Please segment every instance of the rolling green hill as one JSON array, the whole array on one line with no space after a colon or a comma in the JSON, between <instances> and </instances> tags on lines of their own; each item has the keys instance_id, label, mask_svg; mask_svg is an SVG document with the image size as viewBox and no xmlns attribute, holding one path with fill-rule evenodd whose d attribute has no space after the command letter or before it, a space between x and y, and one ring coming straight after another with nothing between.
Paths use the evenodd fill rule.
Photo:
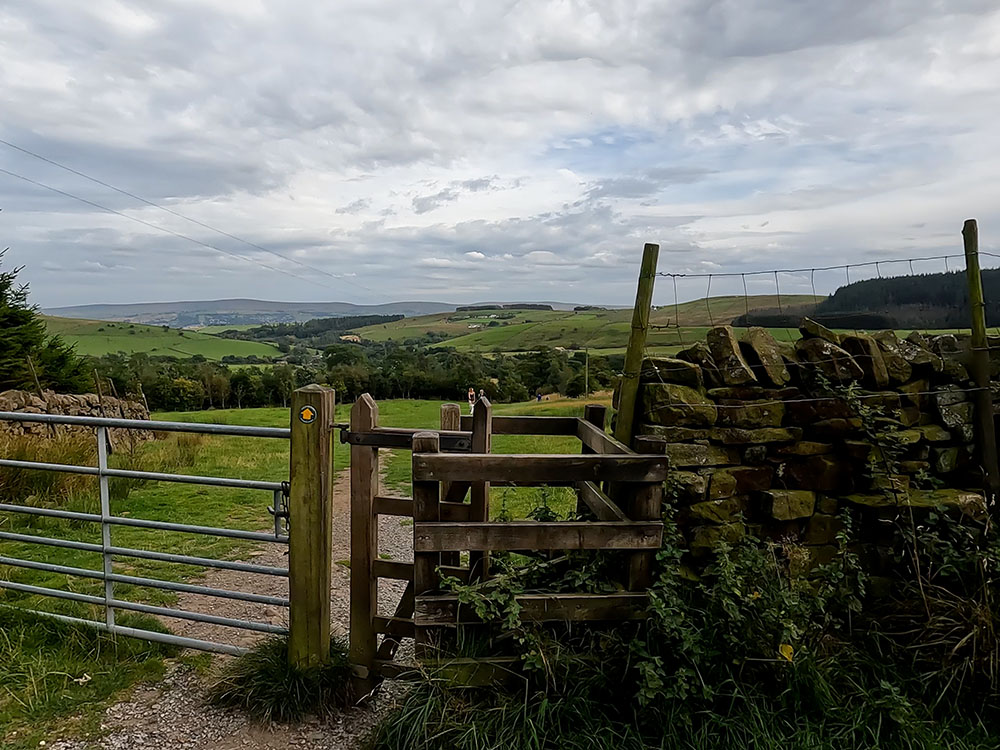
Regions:
<instances>
[{"instance_id":1,"label":"rolling green hill","mask_svg":"<svg viewBox=\"0 0 1000 750\"><path fill-rule=\"evenodd\" d=\"M60 335L67 342L74 345L79 354L95 356L121 352L185 358L201 355L210 360L219 360L228 355L243 357L254 355L261 357L270 357L279 355L277 347L269 343L228 340L204 333L137 324L51 317L43 316L50 333Z\"/></svg>"},{"instance_id":2,"label":"rolling green hill","mask_svg":"<svg viewBox=\"0 0 1000 750\"><path fill-rule=\"evenodd\" d=\"M632 310L538 311L506 311L496 310L471 313L441 313L356 329L356 333L366 340L400 342L432 336L439 337L434 346L448 346L467 351L516 351L559 346L569 349L590 348L603 351L622 349L627 343L631 321ZM677 347L704 337L707 327L729 322L747 310L768 309L777 307L777 298L771 294L746 298L739 296L717 297L655 308L650 319L654 326L672 326L649 331L648 344L654 347ZM809 295L788 295L781 298L782 307L812 306L819 298ZM510 318L489 318L511 312L516 313ZM676 328L679 317L680 329Z\"/></svg>"}]
</instances>

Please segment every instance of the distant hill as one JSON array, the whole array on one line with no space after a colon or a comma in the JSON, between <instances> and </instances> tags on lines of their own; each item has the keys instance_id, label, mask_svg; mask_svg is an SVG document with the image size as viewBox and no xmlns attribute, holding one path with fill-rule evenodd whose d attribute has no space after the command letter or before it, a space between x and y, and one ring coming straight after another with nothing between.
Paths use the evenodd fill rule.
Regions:
<instances>
[{"instance_id":1,"label":"distant hill","mask_svg":"<svg viewBox=\"0 0 1000 750\"><path fill-rule=\"evenodd\" d=\"M101 304L44 309L43 313L56 317L166 325L176 328L203 326L252 325L305 322L312 319L362 315L403 315L409 317L455 310L456 305L447 303L416 301L368 305L359 305L342 302L327 302L305 303L267 301L247 299L121 304Z\"/></svg>"}]
</instances>

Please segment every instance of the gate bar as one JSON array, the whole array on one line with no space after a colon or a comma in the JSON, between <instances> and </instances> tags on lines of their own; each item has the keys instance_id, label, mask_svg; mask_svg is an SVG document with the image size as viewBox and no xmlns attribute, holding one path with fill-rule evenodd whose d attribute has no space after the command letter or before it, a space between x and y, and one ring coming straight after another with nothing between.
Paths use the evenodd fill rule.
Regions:
<instances>
[{"instance_id":1,"label":"gate bar","mask_svg":"<svg viewBox=\"0 0 1000 750\"><path fill-rule=\"evenodd\" d=\"M7 421L115 428L157 432L176 432L251 437L288 439L291 431L287 428L256 427L252 426L199 423L193 422L189 423L97 417L89 417L0 411L0 421Z\"/></svg>"}]
</instances>

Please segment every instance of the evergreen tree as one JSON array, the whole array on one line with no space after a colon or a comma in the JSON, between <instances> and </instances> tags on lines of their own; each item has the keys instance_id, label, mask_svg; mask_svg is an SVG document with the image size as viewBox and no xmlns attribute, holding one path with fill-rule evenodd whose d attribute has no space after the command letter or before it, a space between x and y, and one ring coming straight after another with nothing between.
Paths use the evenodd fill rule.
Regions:
<instances>
[{"instance_id":1,"label":"evergreen tree","mask_svg":"<svg viewBox=\"0 0 1000 750\"><path fill-rule=\"evenodd\" d=\"M36 307L28 304L28 285L18 286L16 281L20 268L9 271L0 270L0 391L10 389L35 389L31 368L32 363L43 387L61 392L78 393L87 390L87 381L81 361L72 349L56 336L49 336ZM0 251L0 262L4 255Z\"/></svg>"}]
</instances>

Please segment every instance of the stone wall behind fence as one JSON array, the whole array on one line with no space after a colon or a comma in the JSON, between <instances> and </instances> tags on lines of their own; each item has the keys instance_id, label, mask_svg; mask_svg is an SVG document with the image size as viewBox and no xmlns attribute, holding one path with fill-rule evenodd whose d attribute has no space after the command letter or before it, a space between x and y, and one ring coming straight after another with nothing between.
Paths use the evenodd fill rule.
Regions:
<instances>
[{"instance_id":1,"label":"stone wall behind fence","mask_svg":"<svg viewBox=\"0 0 1000 750\"><path fill-rule=\"evenodd\" d=\"M853 508L863 524L852 533L869 542L875 559L888 521L902 510L946 507L968 518L981 519L985 514L982 474L974 441L972 383L964 363L969 345L951 334L927 338L915 333L902 340L893 333L839 335L806 318L795 342L778 342L763 328L746 328L739 337L730 326L712 328L705 338L672 358L650 357L643 362L637 419L639 433L664 437L673 471L669 491L679 506L678 518L692 554L699 555L723 540L732 542L751 532L763 538L802 545L799 564L806 569L833 557L841 509Z\"/></svg>"},{"instance_id":2,"label":"stone wall behind fence","mask_svg":"<svg viewBox=\"0 0 1000 750\"><path fill-rule=\"evenodd\" d=\"M119 418L141 420L149 420L149 412L143 404L135 401L110 397L99 398L97 394L67 395L43 390L44 398L27 391L9 390L0 392L0 411L77 416ZM70 432L92 433L92 428L59 425L51 426L39 423L22 423L0 420L0 434L13 435L46 435ZM136 431L112 430L112 437L128 432L138 437L149 438L151 433Z\"/></svg>"}]
</instances>

